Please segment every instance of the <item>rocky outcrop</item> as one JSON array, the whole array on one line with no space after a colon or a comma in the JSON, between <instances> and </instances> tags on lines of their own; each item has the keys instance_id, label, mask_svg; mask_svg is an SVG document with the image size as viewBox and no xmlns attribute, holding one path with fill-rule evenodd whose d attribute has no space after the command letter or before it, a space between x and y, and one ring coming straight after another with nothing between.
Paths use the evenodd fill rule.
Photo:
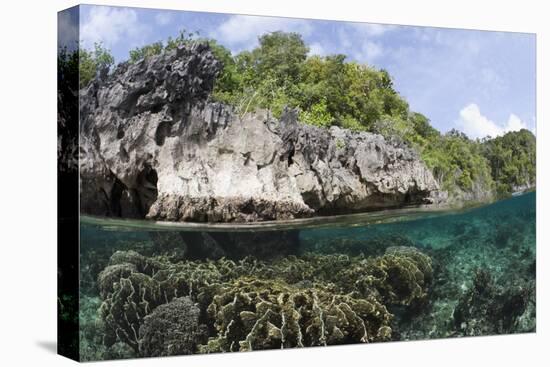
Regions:
<instances>
[{"instance_id":1,"label":"rocky outcrop","mask_svg":"<svg viewBox=\"0 0 550 367\"><path fill-rule=\"evenodd\" d=\"M429 203L439 189L431 173L412 150L398 142L385 140L381 135L353 132L335 127L323 129L298 123L296 112L287 110L279 120L262 111L239 116L229 107L207 101L220 66L206 45L196 44L142 60L134 64L121 63L112 74L95 80L81 92L80 141L81 212L95 215L131 217L173 221L221 222L274 220L365 211L380 208Z\"/></svg>"}]
</instances>

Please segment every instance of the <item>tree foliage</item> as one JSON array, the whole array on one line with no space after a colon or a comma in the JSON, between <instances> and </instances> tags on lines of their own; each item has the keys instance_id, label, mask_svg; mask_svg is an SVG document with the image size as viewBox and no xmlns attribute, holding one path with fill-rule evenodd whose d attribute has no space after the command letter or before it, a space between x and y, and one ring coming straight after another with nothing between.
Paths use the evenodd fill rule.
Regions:
<instances>
[{"instance_id":1,"label":"tree foliage","mask_svg":"<svg viewBox=\"0 0 550 367\"><path fill-rule=\"evenodd\" d=\"M322 126L336 125L357 130L372 130L375 123L384 118L401 119L408 123L408 103L394 90L392 80L388 72L355 62L347 61L345 55L308 56L309 48L298 33L272 32L259 37L257 47L250 51L243 51L233 57L233 61L225 60L223 65L229 65L231 69L227 71L233 83L229 85L216 86L213 95L214 99L235 105L241 114L259 108L269 109L275 116L279 115L285 106L298 109L304 122Z\"/></svg>"},{"instance_id":2,"label":"tree foliage","mask_svg":"<svg viewBox=\"0 0 550 367\"><path fill-rule=\"evenodd\" d=\"M188 32L182 29L176 37L169 37L166 42L160 41L155 42L150 44L135 48L129 51L129 62L134 63L142 59L156 55L160 54L164 51L176 49L178 46L188 44L194 40L198 33Z\"/></svg>"},{"instance_id":3,"label":"tree foliage","mask_svg":"<svg viewBox=\"0 0 550 367\"><path fill-rule=\"evenodd\" d=\"M114 58L109 49L105 48L101 43L95 43L93 50L88 50L81 46L79 49L79 56L80 74L79 79L81 88L87 85L98 73L102 72L107 73L114 63Z\"/></svg>"},{"instance_id":4,"label":"tree foliage","mask_svg":"<svg viewBox=\"0 0 550 367\"><path fill-rule=\"evenodd\" d=\"M309 55L309 48L298 33L273 32L259 36L257 48L234 54L215 40L202 37L197 33L189 33L183 30L177 37L136 48L129 53L129 63L135 63L142 59L195 42L208 43L214 55L224 66L217 78L212 95L213 99L233 106L240 115L260 108L270 110L275 117L279 116L286 107L298 109L300 122L321 127L339 126L354 130L367 131L399 139L418 151L440 185L452 195L460 195L466 192L496 192L500 195L508 195L518 187L535 185L535 137L527 130L507 134L494 139L472 140L462 133L455 130L442 134L430 124L430 120L424 115L410 110L408 104L395 89L390 75L387 71L346 59L345 55L338 54L325 56ZM111 67L113 59L109 51L97 43L92 51L80 50L81 86L85 85L100 71Z\"/></svg>"},{"instance_id":5,"label":"tree foliage","mask_svg":"<svg viewBox=\"0 0 550 367\"><path fill-rule=\"evenodd\" d=\"M494 184L488 161L484 156L479 142L471 140L464 134L456 130L452 130L445 135L430 135L429 144L425 145L421 152L424 160L427 165L432 171L436 179L444 189L448 191L451 195L462 192L485 191L493 192Z\"/></svg>"},{"instance_id":6,"label":"tree foliage","mask_svg":"<svg viewBox=\"0 0 550 367\"><path fill-rule=\"evenodd\" d=\"M160 54L163 50L164 51L166 46L161 42L154 42L154 43L140 47L137 47L129 51L130 62L133 63L151 56Z\"/></svg>"},{"instance_id":7,"label":"tree foliage","mask_svg":"<svg viewBox=\"0 0 550 367\"><path fill-rule=\"evenodd\" d=\"M522 187L529 187L534 185L536 180L536 138L530 131L523 129L517 132L509 132L503 136L492 139L486 139L483 143L483 152L489 163L492 175L497 183L497 191L499 195L507 195Z\"/></svg>"}]
</instances>

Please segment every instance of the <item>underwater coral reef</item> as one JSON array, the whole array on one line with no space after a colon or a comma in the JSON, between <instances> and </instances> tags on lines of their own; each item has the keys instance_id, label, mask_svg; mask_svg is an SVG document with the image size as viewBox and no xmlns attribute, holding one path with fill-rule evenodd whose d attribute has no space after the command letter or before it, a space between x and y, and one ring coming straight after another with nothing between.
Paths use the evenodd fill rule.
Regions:
<instances>
[{"instance_id":1,"label":"underwater coral reef","mask_svg":"<svg viewBox=\"0 0 550 367\"><path fill-rule=\"evenodd\" d=\"M394 304L408 306L425 298L432 274L431 259L413 247L389 247L383 256L372 258L357 256L308 254L282 258L269 263L249 257L238 261L224 259L216 260L172 262L165 256L145 257L134 251L117 251L112 255L108 266L98 275L98 287L103 301L99 310L104 330L104 345L111 346L117 342L125 343L141 356L218 352L342 344L390 340L392 315L386 306ZM162 334L172 342L159 341ZM328 271L339 267L340 272Z\"/></svg>"},{"instance_id":2,"label":"underwater coral reef","mask_svg":"<svg viewBox=\"0 0 550 367\"><path fill-rule=\"evenodd\" d=\"M280 251L284 244L260 248L261 242L244 239L234 250L226 249L230 257L206 253L200 258L196 252L182 251L180 234L143 231L109 231L99 226L83 226L82 287L80 318L80 352L85 360L260 350L436 338L532 332L536 329L535 218L534 193L466 212L367 226L303 229L289 244L293 251ZM269 243L279 234L266 232L258 237ZM219 234L209 235L202 232L202 238L223 238ZM233 241L238 241L239 235L232 234Z\"/></svg>"}]
</instances>

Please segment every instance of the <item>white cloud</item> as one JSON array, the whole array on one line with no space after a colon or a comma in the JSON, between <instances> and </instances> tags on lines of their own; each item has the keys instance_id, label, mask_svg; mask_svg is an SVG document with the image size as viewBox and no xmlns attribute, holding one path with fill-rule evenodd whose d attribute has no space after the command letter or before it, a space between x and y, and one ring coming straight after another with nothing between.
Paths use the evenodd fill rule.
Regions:
<instances>
[{"instance_id":1,"label":"white cloud","mask_svg":"<svg viewBox=\"0 0 550 367\"><path fill-rule=\"evenodd\" d=\"M359 49L353 52L355 58L360 61L371 63L378 58L384 54L384 50L382 46L378 43L370 41L366 41L361 44Z\"/></svg>"},{"instance_id":2,"label":"white cloud","mask_svg":"<svg viewBox=\"0 0 550 367\"><path fill-rule=\"evenodd\" d=\"M339 45L342 50L346 50L352 48L353 44L352 40L353 36L348 31L343 28L339 28L341 29L338 29L338 37Z\"/></svg>"},{"instance_id":3,"label":"white cloud","mask_svg":"<svg viewBox=\"0 0 550 367\"><path fill-rule=\"evenodd\" d=\"M532 127L531 130L534 135L536 136L536 132L537 130L536 125L537 127L536 121L536 117L534 116L533 115L531 119L532 123Z\"/></svg>"},{"instance_id":4,"label":"white cloud","mask_svg":"<svg viewBox=\"0 0 550 367\"><path fill-rule=\"evenodd\" d=\"M136 10L125 8L119 8L103 6L93 6L85 18L82 23L80 35L81 40L86 47L90 47L96 42L102 42L106 47L111 47L121 41L123 41L131 46L135 46L143 41L144 37L149 33L150 29L139 21Z\"/></svg>"},{"instance_id":5,"label":"white cloud","mask_svg":"<svg viewBox=\"0 0 550 367\"><path fill-rule=\"evenodd\" d=\"M328 53L325 49L320 43L316 42L314 43L313 43L308 47L310 48L309 55L313 55L324 56L328 54Z\"/></svg>"},{"instance_id":6,"label":"white cloud","mask_svg":"<svg viewBox=\"0 0 550 367\"><path fill-rule=\"evenodd\" d=\"M495 70L492 68L486 67L481 69L478 73L479 77L477 78L480 84L481 90L487 98L498 93L499 94L503 93L509 88L507 80L506 80Z\"/></svg>"},{"instance_id":7,"label":"white cloud","mask_svg":"<svg viewBox=\"0 0 550 367\"><path fill-rule=\"evenodd\" d=\"M169 24L173 21L173 15L167 12L160 12L155 15L155 21L158 25L163 26Z\"/></svg>"},{"instance_id":8,"label":"white cloud","mask_svg":"<svg viewBox=\"0 0 550 367\"><path fill-rule=\"evenodd\" d=\"M460 127L466 134L472 138L481 138L487 136L492 136L492 137L502 134L502 129L498 125L481 114L479 107L475 104L469 104L460 111L460 119L458 123Z\"/></svg>"},{"instance_id":9,"label":"white cloud","mask_svg":"<svg viewBox=\"0 0 550 367\"><path fill-rule=\"evenodd\" d=\"M233 52L237 52L246 49L250 49L257 45L258 37L266 33L278 31L293 32L299 33L303 36L308 36L312 30L312 26L308 21L297 19L236 15L231 17L210 33L210 36L221 41L229 45Z\"/></svg>"},{"instance_id":10,"label":"white cloud","mask_svg":"<svg viewBox=\"0 0 550 367\"><path fill-rule=\"evenodd\" d=\"M505 132L512 131L518 131L522 129L526 129L528 128L526 124L516 115L512 113L509 117L508 121L505 128Z\"/></svg>"},{"instance_id":11,"label":"white cloud","mask_svg":"<svg viewBox=\"0 0 550 367\"><path fill-rule=\"evenodd\" d=\"M488 84L494 85L495 84L500 84L505 83L503 79L494 69L485 67L486 68L481 69L480 73L481 75L482 81Z\"/></svg>"},{"instance_id":12,"label":"white cloud","mask_svg":"<svg viewBox=\"0 0 550 367\"><path fill-rule=\"evenodd\" d=\"M521 120L518 116L512 113L505 124L498 124L482 114L477 104L472 103L464 107L460 112L460 117L457 123L458 127L471 138L482 138L488 136L495 137L511 131L517 131L528 128L526 123Z\"/></svg>"},{"instance_id":13,"label":"white cloud","mask_svg":"<svg viewBox=\"0 0 550 367\"><path fill-rule=\"evenodd\" d=\"M412 36L413 34L414 38L422 42L434 42L435 36L433 31L431 30L434 28L422 27L413 27L410 29Z\"/></svg>"},{"instance_id":14,"label":"white cloud","mask_svg":"<svg viewBox=\"0 0 550 367\"><path fill-rule=\"evenodd\" d=\"M381 24L369 23L352 23L351 26L356 30L362 34L368 36L373 37L377 37L389 32L396 30L398 26Z\"/></svg>"},{"instance_id":15,"label":"white cloud","mask_svg":"<svg viewBox=\"0 0 550 367\"><path fill-rule=\"evenodd\" d=\"M385 49L383 47L379 42L375 42L367 39L358 40L353 43L350 35L343 31L339 33L339 38L341 47L340 52L348 55L354 59L362 63L370 64L385 53Z\"/></svg>"},{"instance_id":16,"label":"white cloud","mask_svg":"<svg viewBox=\"0 0 550 367\"><path fill-rule=\"evenodd\" d=\"M346 54L361 62L372 63L381 56L385 54L386 50L378 40L378 38L387 33L399 28L393 25L389 25L365 23L350 23L338 29L337 35L339 43L339 52Z\"/></svg>"}]
</instances>

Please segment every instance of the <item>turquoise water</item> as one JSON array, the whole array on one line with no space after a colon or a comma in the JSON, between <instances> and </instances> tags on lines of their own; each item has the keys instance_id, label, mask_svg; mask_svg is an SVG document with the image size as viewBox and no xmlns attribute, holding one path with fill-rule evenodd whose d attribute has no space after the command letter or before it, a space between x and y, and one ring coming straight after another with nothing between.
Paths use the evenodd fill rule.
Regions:
<instances>
[{"instance_id":1,"label":"turquoise water","mask_svg":"<svg viewBox=\"0 0 550 367\"><path fill-rule=\"evenodd\" d=\"M81 224L81 297L80 301L81 355L86 360L279 348L529 332L535 331L536 215L536 192L463 211L402 210L310 220L251 225L169 225L158 223L91 218L84 217Z\"/></svg>"},{"instance_id":2,"label":"turquoise water","mask_svg":"<svg viewBox=\"0 0 550 367\"><path fill-rule=\"evenodd\" d=\"M488 205L448 214L444 212L438 214L427 213L424 218L409 220L405 217L393 223L354 227L350 228L310 229L301 232L302 237L307 240L321 240L328 238L355 239L359 240L388 235L402 235L414 242L417 246L433 248L435 249L450 246L459 242L471 239L478 241L483 238L490 242L492 237L495 242L503 239L507 241L520 236L512 232L521 232L522 238L532 245L534 252L535 240L536 202L536 193L532 192L520 196L507 199ZM505 234L508 229L512 230L507 239L494 237L496 233Z\"/></svg>"}]
</instances>

